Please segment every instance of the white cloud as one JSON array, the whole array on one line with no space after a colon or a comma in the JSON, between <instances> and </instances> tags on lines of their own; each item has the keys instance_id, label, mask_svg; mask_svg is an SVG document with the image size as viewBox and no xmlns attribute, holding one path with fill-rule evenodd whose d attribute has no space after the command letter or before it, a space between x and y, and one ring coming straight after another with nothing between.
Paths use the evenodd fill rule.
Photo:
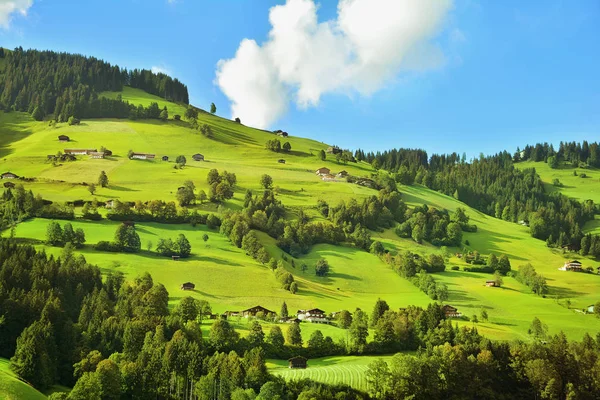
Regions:
<instances>
[{"instance_id":1,"label":"white cloud","mask_svg":"<svg viewBox=\"0 0 600 400\"><path fill-rule=\"evenodd\" d=\"M32 6L33 0L0 0L0 26L6 29L9 27L12 17L13 13L19 13L26 17L28 9Z\"/></svg>"},{"instance_id":2,"label":"white cloud","mask_svg":"<svg viewBox=\"0 0 600 400\"><path fill-rule=\"evenodd\" d=\"M272 7L269 13L269 20L272 27L267 41L260 46L253 40L243 39L233 59L218 61L216 73L216 83L231 102L232 116L241 118L244 123L263 128L269 126L285 113L291 99L301 108L318 105L322 95L330 92L357 93L367 95L374 93L403 71L422 71L439 67L445 63L444 53L430 39L437 33L452 5L452 0L339 0L337 18L318 23L317 8L313 0L287 0L286 4Z\"/></svg>"},{"instance_id":3,"label":"white cloud","mask_svg":"<svg viewBox=\"0 0 600 400\"><path fill-rule=\"evenodd\" d=\"M152 72L156 74L161 73L168 75L171 75L169 69L163 66L152 66L151 69Z\"/></svg>"}]
</instances>

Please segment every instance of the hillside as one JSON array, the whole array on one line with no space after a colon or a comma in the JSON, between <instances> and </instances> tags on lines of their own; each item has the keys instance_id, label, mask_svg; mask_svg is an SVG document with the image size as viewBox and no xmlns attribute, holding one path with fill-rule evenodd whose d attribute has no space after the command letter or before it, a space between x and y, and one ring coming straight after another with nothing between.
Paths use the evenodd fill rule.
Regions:
<instances>
[{"instance_id":1,"label":"hillside","mask_svg":"<svg viewBox=\"0 0 600 400\"><path fill-rule=\"evenodd\" d=\"M0 358L0 399L7 400L20 400L24 399L39 400L43 400L47 397L28 384L20 380L9 368L9 361Z\"/></svg>"},{"instance_id":2,"label":"hillside","mask_svg":"<svg viewBox=\"0 0 600 400\"><path fill-rule=\"evenodd\" d=\"M124 201L155 200L175 201L176 189L187 180L192 180L198 189L209 191L206 179L209 170L215 168L235 173L238 181L233 199L226 202L227 209L241 209L246 189L260 191L260 175L272 175L279 198L288 210L287 218L292 220L300 207L315 220L321 218L314 208L319 198L335 205L338 201L375 195L377 191L343 181L325 183L313 171L324 165L334 172L345 170L356 176L367 176L374 171L366 162L339 164L334 160L320 161L317 155L327 144L292 136L282 140L291 142L292 152L277 153L266 150L264 144L276 135L206 113L199 113L199 124L211 125L214 135L211 139L190 128L187 122L172 120L174 113L183 113L183 107L127 86L120 94L125 101L146 106L155 101L169 110L170 118L167 122L148 120L135 121L110 119L84 120L80 126L58 125L54 128L18 113L0 114L0 124L5 140L0 169L36 179L24 186L52 201L120 199ZM199 226L140 223L138 229L144 249L148 240L155 245L159 238L185 233L191 241L194 255L188 260L176 263L146 252L130 255L97 252L90 247L101 240L111 240L117 225L113 222L76 221L73 226L85 229L89 245L82 252L88 260L107 270L116 269L132 278L148 270L156 281L164 283L175 305L180 298L179 285L188 279L197 283L193 296L208 300L218 312L260 304L276 311L284 299L291 309L318 307L331 311L359 308L369 310L377 298L383 298L393 307L428 304L432 300L374 255L349 246L317 245L295 263L313 265L320 256L329 260L333 273L326 279L316 277L313 270L303 272L285 262L301 288L296 296L282 289L269 269L253 260L217 232ZM459 258L451 257L446 272L433 275L449 286L449 302L469 316L487 310L491 321L480 324L480 330L493 338L525 338L530 321L537 315L555 332L562 329L575 338L600 327L599 320L573 311L596 302L600 281L596 275L566 274L558 269L571 255L548 249L543 242L529 237L528 228L487 216L450 197L439 194L419 185L399 187L403 199L410 207L423 204L453 211L462 206L478 228L478 233L464 233L470 248L484 254L508 254L514 268L528 262L549 279L550 292L546 299L531 294L529 289L512 278L505 278L505 288L491 290L482 285L488 275L450 270L449 265L466 266ZM76 161L54 166L46 161L46 154L54 154L64 148L98 148L102 146L111 150L114 156L98 160L80 156ZM439 248L400 238L390 229L383 232L372 232L372 236L393 252L408 250L422 254L439 253ZM16 237L38 242L44 238L47 220L36 219L17 225ZM95 182L101 170L107 172L110 182L109 187L99 189L93 197L81 182ZM279 258L281 253L272 238L260 232L259 237L272 257ZM157 154L155 160L129 160L126 153L130 150ZM181 154L188 159L185 169L174 169L174 158ZM213 203L195 206L198 210L217 211ZM73 140L67 144L58 142L57 135L67 134ZM205 156L205 162L195 162L190 158L197 151ZM201 238L206 231L210 238L205 244ZM571 300L571 310L564 306L565 299ZM170 157L168 162L160 161L163 155ZM48 248L58 255L60 248ZM103 94L116 98L117 92ZM280 158L285 158L286 164L277 163ZM463 249L451 249L452 254Z\"/></svg>"}]
</instances>

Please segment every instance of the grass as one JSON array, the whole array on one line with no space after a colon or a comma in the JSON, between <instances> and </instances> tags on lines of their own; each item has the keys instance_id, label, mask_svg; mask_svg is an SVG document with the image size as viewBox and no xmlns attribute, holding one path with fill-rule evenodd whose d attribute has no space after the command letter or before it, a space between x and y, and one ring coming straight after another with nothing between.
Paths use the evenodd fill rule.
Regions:
<instances>
[{"instance_id":1,"label":"grass","mask_svg":"<svg viewBox=\"0 0 600 400\"><path fill-rule=\"evenodd\" d=\"M345 384L362 391L367 391L368 387L365 374L370 363L376 360L381 359L387 361L391 360L392 356L336 356L329 357L309 359L307 369L292 369L288 368L288 362L284 360L268 360L267 364L270 373L282 377L287 380L296 380L308 378L320 382L332 384Z\"/></svg>"},{"instance_id":2,"label":"grass","mask_svg":"<svg viewBox=\"0 0 600 400\"><path fill-rule=\"evenodd\" d=\"M374 171L367 163L338 164L331 156L323 162L316 155L328 146L317 141L295 137L281 139L292 144L292 153L275 153L264 149L264 143L275 135L206 113L199 114L199 123L211 125L214 138L205 138L183 121L84 120L80 126L59 124L55 129L22 113L0 114L0 171L11 171L21 176L37 178L24 186L52 201L89 200L93 198L82 183L96 181L100 171L106 171L110 181L109 187L99 189L95 196L98 200L119 199L127 201L160 199L174 202L177 188L186 180L192 180L198 189L208 191L206 176L211 168L234 172L239 180L234 197L224 205L231 209L241 209L246 189L260 190L259 183L261 174L271 174L279 198L288 210L287 217L293 219L300 207L312 218L319 218L315 206L319 198L335 205L338 201L377 195L376 191L345 182L323 182L313 171L324 165L336 172L343 169L356 176L366 176ZM75 221L74 226L85 228L89 244L82 251L88 260L100 266L103 271L121 270L130 278L147 271L170 292L172 306L184 295L178 288L185 280L196 283L196 291L184 294L208 300L217 312L240 309L259 304L277 312L285 300L290 310L318 307L328 312L359 307L370 312L377 298L385 299L393 309L411 304L423 306L432 301L377 257L349 246L315 245L308 254L286 265L301 288L295 296L282 289L269 269L255 262L221 235L202 226L137 224L144 248L147 242L184 233L192 243L194 256L178 263L145 251L132 255L100 253L93 250L91 244L112 238L117 224L107 221L97 222ZM538 315L554 333L561 329L574 338L600 330L600 320L574 311L599 301L600 276L558 271L566 259L579 256L547 248L544 242L531 238L526 227L489 217L452 198L418 185L399 187L408 205L426 204L452 211L463 206L479 231L463 235L472 248L484 254L508 254L514 268L529 262L549 280L550 294L546 299L530 294L529 289L507 277L505 288L498 290L482 287L489 275L449 271L435 276L450 288L450 303L469 316L487 309L491 322L479 324L479 329L495 339L524 338L531 320ZM535 166L550 190L558 190L577 199L591 198L600 203L597 169L584 170L591 178L574 177L570 168L551 170L543 163L520 163L518 168ZM99 161L79 156L77 161L56 166L46 163L46 156L65 148L102 146L113 151L114 156ZM392 252L407 250L423 254L439 252L438 248L397 237L391 229L371 234ZM149 104L152 100L168 107L171 116L184 113L182 107L135 89L125 88L122 98L136 104ZM40 248L48 221L37 219L20 224L15 233L19 239L37 242ZM315 277L313 266L319 257L325 257L331 265L331 274L326 278ZM157 159L149 161L129 160L126 156L128 149L157 154ZM281 252L272 238L259 232L259 237L273 257L280 258ZM174 158L182 153L189 161L183 170L174 169ZM586 231L600 231L600 219L586 225ZM190 156L197 152L205 154L206 162L193 162ZM71 137L73 143L59 144L57 136L64 133ZM213 203L196 206L202 211L217 211ZM554 173L565 185L560 189L552 186ZM466 266L460 259L452 257L447 265ZM584 266L596 266L597 262L583 257ZM206 245L200 238L205 231L211 237ZM299 268L304 261L310 269L304 273ZM159 161L162 155L170 156L170 162ZM48 252L59 253L61 249L51 248ZM277 163L283 157L287 164ZM116 92L103 95L116 97ZM565 306L571 300L571 310Z\"/></svg>"},{"instance_id":3,"label":"grass","mask_svg":"<svg viewBox=\"0 0 600 400\"><path fill-rule=\"evenodd\" d=\"M0 358L0 399L7 400L42 400L47 397L25 382L19 379L12 371L9 366L9 360Z\"/></svg>"}]
</instances>

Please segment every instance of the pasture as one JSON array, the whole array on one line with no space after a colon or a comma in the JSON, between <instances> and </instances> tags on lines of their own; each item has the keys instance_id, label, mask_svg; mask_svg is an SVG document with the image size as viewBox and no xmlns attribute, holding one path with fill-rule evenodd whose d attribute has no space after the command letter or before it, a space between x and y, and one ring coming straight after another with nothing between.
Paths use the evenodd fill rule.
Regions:
<instances>
[{"instance_id":1,"label":"pasture","mask_svg":"<svg viewBox=\"0 0 600 400\"><path fill-rule=\"evenodd\" d=\"M269 372L275 375L280 376L287 380L298 380L308 378L318 382L333 384L345 384L362 391L368 391L368 386L365 374L370 363L376 360L381 359L389 362L393 356L335 356L331 357L316 358L308 360L308 368L304 369L289 369L287 360L268 360L267 365Z\"/></svg>"},{"instance_id":2,"label":"pasture","mask_svg":"<svg viewBox=\"0 0 600 400\"><path fill-rule=\"evenodd\" d=\"M0 358L0 399L5 400L20 400L24 399L31 400L45 400L46 396L38 391L27 383L19 379L12 371L9 366L9 360Z\"/></svg>"}]
</instances>

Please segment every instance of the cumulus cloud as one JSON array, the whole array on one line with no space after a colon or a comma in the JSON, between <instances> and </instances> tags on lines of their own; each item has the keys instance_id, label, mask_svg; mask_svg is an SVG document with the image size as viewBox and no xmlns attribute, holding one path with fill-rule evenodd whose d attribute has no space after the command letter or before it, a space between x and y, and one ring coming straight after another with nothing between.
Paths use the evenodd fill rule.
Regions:
<instances>
[{"instance_id":1,"label":"cumulus cloud","mask_svg":"<svg viewBox=\"0 0 600 400\"><path fill-rule=\"evenodd\" d=\"M169 69L163 66L152 66L150 71L156 74L161 73L168 75L170 75L170 73Z\"/></svg>"},{"instance_id":2,"label":"cumulus cloud","mask_svg":"<svg viewBox=\"0 0 600 400\"><path fill-rule=\"evenodd\" d=\"M319 22L317 14L318 8L313 0L288 0L285 4L272 7L269 12L271 28L267 41L261 45L250 39L243 40L233 58L218 61L215 82L230 100L232 116L241 118L244 123L263 128L268 127L285 113L291 100L301 108L318 105L322 95L333 92L354 93L369 95L380 89L402 72L427 70L441 66L445 61L444 52L430 40L439 30L452 5L452 0L339 0L336 19Z\"/></svg>"},{"instance_id":3,"label":"cumulus cloud","mask_svg":"<svg viewBox=\"0 0 600 400\"><path fill-rule=\"evenodd\" d=\"M26 17L28 9L32 6L33 0L0 0L0 26L7 28L9 27L12 16L15 13L19 13Z\"/></svg>"}]
</instances>

